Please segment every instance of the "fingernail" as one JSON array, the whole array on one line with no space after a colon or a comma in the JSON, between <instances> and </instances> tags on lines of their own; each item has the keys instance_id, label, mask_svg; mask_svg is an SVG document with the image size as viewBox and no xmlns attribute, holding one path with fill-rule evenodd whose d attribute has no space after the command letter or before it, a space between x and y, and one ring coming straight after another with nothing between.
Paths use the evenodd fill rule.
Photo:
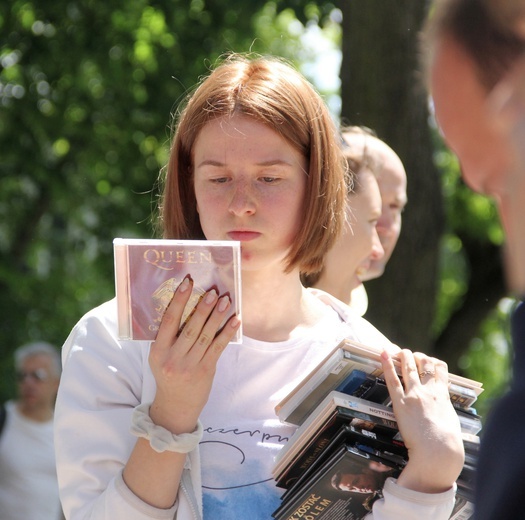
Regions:
<instances>
[{"instance_id":1,"label":"fingernail","mask_svg":"<svg viewBox=\"0 0 525 520\"><path fill-rule=\"evenodd\" d=\"M179 286L178 291L181 293L183 293L187 291L190 287L190 278L188 277L186 277Z\"/></svg>"},{"instance_id":2,"label":"fingernail","mask_svg":"<svg viewBox=\"0 0 525 520\"><path fill-rule=\"evenodd\" d=\"M230 304L230 300L228 296L226 295L220 298L218 303L218 307L219 312L223 312L228 308Z\"/></svg>"},{"instance_id":3,"label":"fingernail","mask_svg":"<svg viewBox=\"0 0 525 520\"><path fill-rule=\"evenodd\" d=\"M229 322L229 323L232 328L235 328L240 322L240 321L235 315Z\"/></svg>"},{"instance_id":4,"label":"fingernail","mask_svg":"<svg viewBox=\"0 0 525 520\"><path fill-rule=\"evenodd\" d=\"M217 293L214 288L207 293L207 294L205 298L205 303L210 304L214 302L217 296Z\"/></svg>"}]
</instances>

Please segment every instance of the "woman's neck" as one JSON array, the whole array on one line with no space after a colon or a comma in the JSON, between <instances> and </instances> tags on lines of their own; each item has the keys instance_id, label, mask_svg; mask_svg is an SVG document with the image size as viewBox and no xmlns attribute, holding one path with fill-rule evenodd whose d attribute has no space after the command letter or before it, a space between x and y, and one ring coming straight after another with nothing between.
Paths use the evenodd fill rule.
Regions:
<instances>
[{"instance_id":1,"label":"woman's neck","mask_svg":"<svg viewBox=\"0 0 525 520\"><path fill-rule=\"evenodd\" d=\"M319 319L325 310L323 304L306 292L301 284L298 271L294 271L287 274L282 273L278 276L268 276L248 271L243 271L242 280L242 313L243 333L247 336L254 339L271 342L284 341L290 338L291 333L301 327L312 327Z\"/></svg>"}]
</instances>

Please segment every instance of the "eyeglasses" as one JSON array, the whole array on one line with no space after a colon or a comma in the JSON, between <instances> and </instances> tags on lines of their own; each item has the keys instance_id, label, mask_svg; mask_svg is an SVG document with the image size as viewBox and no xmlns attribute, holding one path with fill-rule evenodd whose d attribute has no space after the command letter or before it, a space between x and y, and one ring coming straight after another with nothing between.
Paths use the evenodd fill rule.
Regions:
<instances>
[{"instance_id":1,"label":"eyeglasses","mask_svg":"<svg viewBox=\"0 0 525 520\"><path fill-rule=\"evenodd\" d=\"M16 374L16 378L19 383L23 382L27 379L31 379L37 382L43 382L49 379L49 375L45 369L41 368L34 371L18 371Z\"/></svg>"}]
</instances>

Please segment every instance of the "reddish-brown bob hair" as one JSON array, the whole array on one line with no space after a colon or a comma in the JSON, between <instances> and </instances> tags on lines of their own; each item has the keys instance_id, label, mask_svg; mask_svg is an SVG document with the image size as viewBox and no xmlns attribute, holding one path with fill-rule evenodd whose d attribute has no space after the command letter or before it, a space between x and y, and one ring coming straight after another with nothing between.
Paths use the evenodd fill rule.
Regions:
<instances>
[{"instance_id":1,"label":"reddish-brown bob hair","mask_svg":"<svg viewBox=\"0 0 525 520\"><path fill-rule=\"evenodd\" d=\"M280 134L307 159L308 164L306 193L302 208L302 225L287 257L287 271L297 267L305 273L320 270L324 253L333 244L341 229L344 216L345 192L344 165L339 134L325 104L320 96L300 73L280 59L264 57L250 58L238 55L231 55L203 80L188 101L179 118L177 128L173 138L165 177L160 209L161 224L165 238L187 239L205 239L196 208L193 178L193 147L200 130L209 122L219 117L242 114L261 122Z\"/></svg>"}]
</instances>

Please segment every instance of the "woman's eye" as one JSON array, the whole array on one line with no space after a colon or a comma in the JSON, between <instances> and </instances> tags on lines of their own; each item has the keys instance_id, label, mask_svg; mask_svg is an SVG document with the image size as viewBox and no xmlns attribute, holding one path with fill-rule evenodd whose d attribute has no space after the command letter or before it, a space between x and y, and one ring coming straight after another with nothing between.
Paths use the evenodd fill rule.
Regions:
<instances>
[{"instance_id":1,"label":"woman's eye","mask_svg":"<svg viewBox=\"0 0 525 520\"><path fill-rule=\"evenodd\" d=\"M277 182L279 179L276 177L262 177L261 179L264 183L271 184Z\"/></svg>"}]
</instances>

